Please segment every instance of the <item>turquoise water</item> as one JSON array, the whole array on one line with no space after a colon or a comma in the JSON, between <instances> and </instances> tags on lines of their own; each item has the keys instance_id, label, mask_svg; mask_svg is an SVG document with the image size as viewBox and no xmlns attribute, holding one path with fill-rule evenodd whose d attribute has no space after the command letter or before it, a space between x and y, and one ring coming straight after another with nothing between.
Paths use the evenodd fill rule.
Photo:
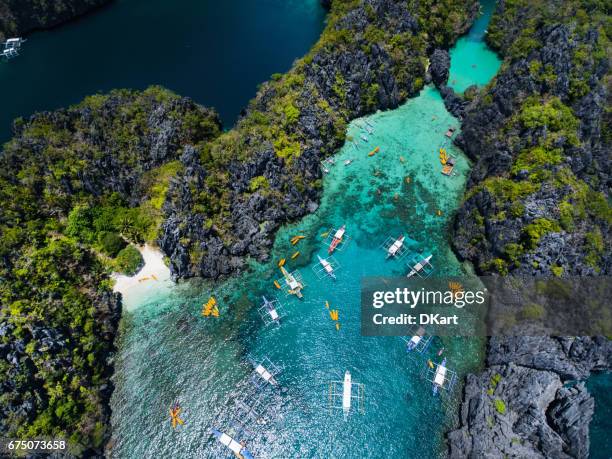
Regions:
<instances>
[{"instance_id":1,"label":"turquoise water","mask_svg":"<svg viewBox=\"0 0 612 459\"><path fill-rule=\"evenodd\" d=\"M268 79L271 74L288 70L294 59L306 53L319 36L324 26L325 11L317 0L116 0L107 7L54 30L32 34L24 45L22 54L8 63L0 62L0 87L11 89L2 93L0 105L0 143L9 139L11 121L20 116L29 116L35 111L55 109L79 102L86 95L115 88L141 89L153 84L159 84L218 110L226 127L231 126L240 112L255 94L257 84Z\"/></svg>"},{"instance_id":2,"label":"turquoise water","mask_svg":"<svg viewBox=\"0 0 612 459\"><path fill-rule=\"evenodd\" d=\"M451 62L448 85L458 92L463 93L467 87L473 85L484 86L493 78L499 69L501 62L496 53L487 47L484 38L489 21L495 9L496 0L481 0L481 14L475 22L467 35L458 40L457 44L451 51Z\"/></svg>"},{"instance_id":3,"label":"turquoise water","mask_svg":"<svg viewBox=\"0 0 612 459\"><path fill-rule=\"evenodd\" d=\"M266 416L267 426L250 425L249 447L260 457L376 457L382 453L404 457L436 457L447 419L444 406L430 394L430 386L419 377L426 361L409 359L399 338L364 338L360 336L359 291L361 277L369 275L402 275L408 270L404 262L387 261L379 246L387 236L407 233L411 250L434 254L433 264L439 274L459 274L462 269L447 244L449 220L462 194L470 164L460 151L449 145L447 150L457 158L456 177L443 177L437 151L449 126L459 124L445 109L437 90L428 87L417 97L396 110L367 117L375 132L368 135L363 129L364 119L351 123L347 134L357 143L348 142L334 158L336 162L323 182L325 191L319 210L296 224L285 227L278 234L270 264L252 266L251 272L235 280L215 285L206 282L183 284L170 294L144 304L124 318L116 370L116 388L113 399L114 454L120 457L163 455L178 451L185 457L191 454L215 455L214 443L207 440L210 425L229 428L231 400L248 390L250 369L246 356L267 357L286 368L279 378L284 390L266 398L273 405ZM365 416L355 414L345 423L340 412L328 413L326 402L327 382L340 379L347 368L365 388ZM335 256L340 265L337 281L317 279L312 269L317 254L326 254L321 235L329 229L345 223L351 242ZM476 340L450 339L433 347L446 346L445 355L460 374L477 369L482 344ZM302 255L287 262L288 269L299 269L305 281L304 300L283 296L272 284L280 275L276 262L291 255L297 249ZM278 295L287 316L279 328L264 328L256 310L261 294ZM175 399L183 406L187 428L174 432L168 425L167 408ZM205 319L200 316L201 305L213 293L222 305L220 319ZM339 313L340 331L336 330L324 305L327 300ZM295 247L288 242L296 233L307 236ZM370 158L367 152L380 145L382 151ZM359 139L363 133L369 137L368 144ZM346 159L354 160L348 167L343 164Z\"/></svg>"},{"instance_id":4,"label":"turquoise water","mask_svg":"<svg viewBox=\"0 0 612 459\"><path fill-rule=\"evenodd\" d=\"M593 419L590 426L590 457L593 459L609 459L612 455L612 440L609 433L612 432L612 373L599 373L590 377L587 381L587 389L592 394L595 399L595 411Z\"/></svg>"},{"instance_id":5,"label":"turquoise water","mask_svg":"<svg viewBox=\"0 0 612 459\"><path fill-rule=\"evenodd\" d=\"M408 270L404 261L386 261L380 245L388 236L407 235L410 252L431 254L437 274L458 274L464 271L449 247L449 223L463 193L470 165L463 153L448 143L444 134L450 126L460 125L445 109L438 91L428 86L419 95L394 111L378 113L350 123L347 144L334 156L335 162L324 179L324 194L317 212L279 231L269 264L253 263L247 273L226 282L192 281L144 298L141 304L124 313L118 345L112 404L112 457L229 457L210 436L209 428L232 429L231 419L244 418L236 408L236 401L257 394L249 380L253 370L248 358L268 358L285 368L278 378L281 388L261 392L263 410L237 435L257 457L343 458L348 457L440 457L443 453L443 437L460 398L458 389L445 404L431 396L430 386L421 377L426 360L409 358L399 337L364 338L360 336L359 290L361 278L368 275L404 275ZM341 379L346 369L351 371L354 381L365 384L365 414L353 413L345 423L340 412L327 410L328 382ZM482 341L451 338L434 342L429 357L444 345L449 364L460 376L477 369L482 358ZM326 254L322 234L345 223L350 241L335 257L340 265L336 281L315 277L316 254ZM287 268L300 270L306 285L303 300L284 296L272 283L281 276L276 265L280 258L288 258ZM261 294L281 299L285 315L280 327L265 327L257 312ZM454 177L442 176L438 150L443 144L457 161ZM201 318L202 304L213 294L219 302L221 318ZM185 426L174 431L169 424L168 406L180 402ZM326 301L339 312L340 330L336 329L325 306ZM296 234L307 236L295 247L288 242ZM372 157L367 154L378 145L381 151ZM293 261L289 257L297 249L302 254ZM366 120L375 132L366 133Z\"/></svg>"}]
</instances>

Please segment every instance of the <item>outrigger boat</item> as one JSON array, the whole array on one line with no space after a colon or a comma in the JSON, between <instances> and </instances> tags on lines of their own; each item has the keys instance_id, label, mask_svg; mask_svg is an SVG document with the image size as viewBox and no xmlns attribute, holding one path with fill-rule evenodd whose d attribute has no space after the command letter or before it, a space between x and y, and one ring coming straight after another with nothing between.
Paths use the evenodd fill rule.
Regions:
<instances>
[{"instance_id":1,"label":"outrigger boat","mask_svg":"<svg viewBox=\"0 0 612 459\"><path fill-rule=\"evenodd\" d=\"M347 166L351 164L353 160L352 159L348 159L344 161L344 165Z\"/></svg>"},{"instance_id":2,"label":"outrigger boat","mask_svg":"<svg viewBox=\"0 0 612 459\"><path fill-rule=\"evenodd\" d=\"M6 58L7 60L18 56L21 46L26 40L22 38L8 38L3 44L4 48L0 54L0 57Z\"/></svg>"},{"instance_id":3,"label":"outrigger boat","mask_svg":"<svg viewBox=\"0 0 612 459\"><path fill-rule=\"evenodd\" d=\"M351 373L347 370L344 377L343 386L342 407L345 419L347 418L350 411L351 406L351 402L352 382Z\"/></svg>"},{"instance_id":4,"label":"outrigger boat","mask_svg":"<svg viewBox=\"0 0 612 459\"><path fill-rule=\"evenodd\" d=\"M389 248L387 254L387 258L394 256L395 256L402 247L405 239L405 236L401 235Z\"/></svg>"},{"instance_id":5,"label":"outrigger boat","mask_svg":"<svg viewBox=\"0 0 612 459\"><path fill-rule=\"evenodd\" d=\"M295 277L287 271L284 267L279 267L284 277L285 281L289 288L288 294L295 294L299 298L303 298L301 291L304 285L297 281Z\"/></svg>"},{"instance_id":6,"label":"outrigger boat","mask_svg":"<svg viewBox=\"0 0 612 459\"><path fill-rule=\"evenodd\" d=\"M368 137L362 134L360 137L363 141L367 143L369 141Z\"/></svg>"},{"instance_id":7,"label":"outrigger boat","mask_svg":"<svg viewBox=\"0 0 612 459\"><path fill-rule=\"evenodd\" d=\"M328 261L324 259L319 255L317 255L319 261L325 271L331 278L336 279L336 276L335 276L333 267Z\"/></svg>"},{"instance_id":8,"label":"outrigger boat","mask_svg":"<svg viewBox=\"0 0 612 459\"><path fill-rule=\"evenodd\" d=\"M221 432L216 429L211 429L213 436L222 444L231 450L235 454L237 458L242 459L254 459L254 456L246 448L243 444L237 441L225 433Z\"/></svg>"},{"instance_id":9,"label":"outrigger boat","mask_svg":"<svg viewBox=\"0 0 612 459\"><path fill-rule=\"evenodd\" d=\"M276 311L275 303L268 300L267 300L265 296L262 296L264 303L264 307L272 322L280 323L280 316L277 310Z\"/></svg>"},{"instance_id":10,"label":"outrigger boat","mask_svg":"<svg viewBox=\"0 0 612 459\"><path fill-rule=\"evenodd\" d=\"M364 414L364 384L353 382L351 373L347 370L342 381L333 381L330 383L329 394L329 405L330 409L334 408L338 409L342 409L345 421L347 420L350 413L353 408L353 400L356 400L356 408L359 413Z\"/></svg>"},{"instance_id":11,"label":"outrigger boat","mask_svg":"<svg viewBox=\"0 0 612 459\"><path fill-rule=\"evenodd\" d=\"M271 372L267 369L260 363L255 366L255 371L258 376L266 382L272 385L277 387L278 383L274 377L273 373Z\"/></svg>"},{"instance_id":12,"label":"outrigger boat","mask_svg":"<svg viewBox=\"0 0 612 459\"><path fill-rule=\"evenodd\" d=\"M332 254L333 252L341 242L345 232L345 225L342 225L342 227L338 229L334 235L333 239L328 249L328 254Z\"/></svg>"},{"instance_id":13,"label":"outrigger boat","mask_svg":"<svg viewBox=\"0 0 612 459\"><path fill-rule=\"evenodd\" d=\"M425 334L425 330L423 327L419 327L415 335L411 337L409 341L407 341L406 351L411 351L417 348L417 347L423 338L424 334Z\"/></svg>"},{"instance_id":14,"label":"outrigger boat","mask_svg":"<svg viewBox=\"0 0 612 459\"><path fill-rule=\"evenodd\" d=\"M408 278L412 277L412 276L417 274L425 268L425 266L429 265L429 263L432 257L432 255L430 255L413 265L410 272L407 275Z\"/></svg>"},{"instance_id":15,"label":"outrigger boat","mask_svg":"<svg viewBox=\"0 0 612 459\"><path fill-rule=\"evenodd\" d=\"M436 370L433 382L433 386L432 389L433 395L437 395L439 388L444 386L444 383L446 379L446 375L447 371L446 364L447 359L445 357L440 365L439 364Z\"/></svg>"}]
</instances>

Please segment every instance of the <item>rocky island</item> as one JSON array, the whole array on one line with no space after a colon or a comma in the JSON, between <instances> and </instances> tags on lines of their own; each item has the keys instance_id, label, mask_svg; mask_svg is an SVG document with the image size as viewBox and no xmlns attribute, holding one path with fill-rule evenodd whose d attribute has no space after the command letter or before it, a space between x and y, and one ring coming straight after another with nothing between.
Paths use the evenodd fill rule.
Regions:
<instances>
[{"instance_id":1,"label":"rocky island","mask_svg":"<svg viewBox=\"0 0 612 459\"><path fill-rule=\"evenodd\" d=\"M465 200L456 217L453 239L456 252L483 274L543 276L586 276L609 275L612 267L610 228L612 213L609 202L610 176L609 58L606 28L610 19L602 5L565 2L554 4L501 0L489 26L488 41L504 58L502 69L494 81L470 102L445 89L447 104L464 120L457 143L475 162L469 180ZM588 427L595 405L583 382L593 371L610 371L612 364L612 343L606 338L493 337L489 340L485 372L468 377L460 416L461 428L449 434L451 457L587 457L589 453Z\"/></svg>"},{"instance_id":2,"label":"rocky island","mask_svg":"<svg viewBox=\"0 0 612 459\"><path fill-rule=\"evenodd\" d=\"M0 42L12 36L19 36L36 30L52 28L102 6L112 0L67 0L47 1L25 0L2 0L0 4Z\"/></svg>"}]
</instances>

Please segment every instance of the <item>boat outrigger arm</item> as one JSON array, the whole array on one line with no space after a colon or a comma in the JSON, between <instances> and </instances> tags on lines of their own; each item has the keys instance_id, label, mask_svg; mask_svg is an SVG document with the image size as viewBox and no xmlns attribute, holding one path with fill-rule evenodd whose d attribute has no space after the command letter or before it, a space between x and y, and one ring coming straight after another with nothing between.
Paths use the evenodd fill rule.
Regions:
<instances>
[{"instance_id":1,"label":"boat outrigger arm","mask_svg":"<svg viewBox=\"0 0 612 459\"><path fill-rule=\"evenodd\" d=\"M215 438L222 444L232 451L239 459L254 459L254 456L239 442L225 433L221 432L216 429L211 429L212 433Z\"/></svg>"}]
</instances>

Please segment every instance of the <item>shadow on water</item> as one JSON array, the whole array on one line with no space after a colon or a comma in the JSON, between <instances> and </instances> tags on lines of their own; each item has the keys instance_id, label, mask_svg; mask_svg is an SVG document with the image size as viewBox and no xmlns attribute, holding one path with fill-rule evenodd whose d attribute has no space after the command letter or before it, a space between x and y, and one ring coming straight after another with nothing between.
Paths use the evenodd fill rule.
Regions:
<instances>
[{"instance_id":1,"label":"shadow on water","mask_svg":"<svg viewBox=\"0 0 612 459\"><path fill-rule=\"evenodd\" d=\"M0 143L9 139L12 120L21 116L26 117L37 111L55 109L77 103L87 95L116 88L142 89L153 84L159 84L200 103L218 110L225 126L230 127L256 91L256 86L275 72L287 71L296 57L305 54L318 37L324 25L325 11L318 0L174 0L117 0L105 8L56 29L32 34L24 45L21 56L6 63L0 61L0 87L4 88L0 113Z\"/></svg>"}]
</instances>

